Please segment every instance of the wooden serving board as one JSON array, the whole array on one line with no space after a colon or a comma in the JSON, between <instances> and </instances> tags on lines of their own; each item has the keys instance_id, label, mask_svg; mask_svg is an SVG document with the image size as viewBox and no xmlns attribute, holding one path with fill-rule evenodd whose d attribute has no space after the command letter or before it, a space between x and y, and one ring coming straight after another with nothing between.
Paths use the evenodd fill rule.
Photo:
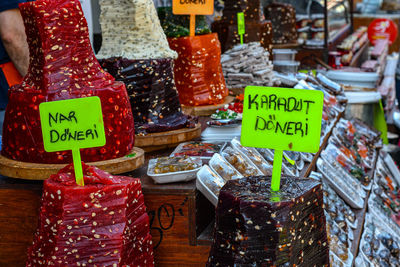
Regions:
<instances>
[{"instance_id":1,"label":"wooden serving board","mask_svg":"<svg viewBox=\"0 0 400 267\"><path fill-rule=\"evenodd\" d=\"M45 180L52 174L57 173L62 168L66 166L66 164L43 164L22 162L9 159L0 155L0 174L4 176L15 178L31 180ZM144 150L134 147L130 154L121 158L119 158L103 161L93 162L89 162L88 165L96 166L97 167L112 174L117 174L124 173L135 170L144 164Z\"/></svg>"},{"instance_id":2,"label":"wooden serving board","mask_svg":"<svg viewBox=\"0 0 400 267\"><path fill-rule=\"evenodd\" d=\"M146 151L146 152L163 149L168 147L172 147L177 145L180 143L192 140L201 136L201 125L202 124L198 123L195 128L187 128L170 131L158 133L154 133L148 134L144 136L136 135L135 138L135 146L140 147Z\"/></svg>"},{"instance_id":3,"label":"wooden serving board","mask_svg":"<svg viewBox=\"0 0 400 267\"><path fill-rule=\"evenodd\" d=\"M213 114L217 109L221 108L225 105L231 103L235 98L232 96L227 96L225 99L224 103L216 105L196 106L191 106L181 105L182 107L182 112L188 115L199 116L209 116Z\"/></svg>"}]
</instances>

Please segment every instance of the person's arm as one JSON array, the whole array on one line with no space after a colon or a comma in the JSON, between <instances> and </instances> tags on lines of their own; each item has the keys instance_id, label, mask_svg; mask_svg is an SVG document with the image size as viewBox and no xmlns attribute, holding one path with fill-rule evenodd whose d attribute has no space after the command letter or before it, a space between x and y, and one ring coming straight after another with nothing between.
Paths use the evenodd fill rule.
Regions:
<instances>
[{"instance_id":1,"label":"person's arm","mask_svg":"<svg viewBox=\"0 0 400 267\"><path fill-rule=\"evenodd\" d=\"M26 38L25 30L22 18L19 9L11 9L4 11L0 12L0 37L6 50L8 55L21 75L22 77L26 75L28 70L29 62L29 50Z\"/></svg>"}]
</instances>

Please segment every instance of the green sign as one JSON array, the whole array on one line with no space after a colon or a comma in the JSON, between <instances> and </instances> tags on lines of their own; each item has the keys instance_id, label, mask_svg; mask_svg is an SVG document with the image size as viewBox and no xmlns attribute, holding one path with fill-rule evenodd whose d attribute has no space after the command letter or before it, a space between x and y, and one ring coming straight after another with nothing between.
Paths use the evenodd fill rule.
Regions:
<instances>
[{"instance_id":1,"label":"green sign","mask_svg":"<svg viewBox=\"0 0 400 267\"><path fill-rule=\"evenodd\" d=\"M243 12L239 12L241 13L237 13L238 30L238 33L240 37L240 41L242 45L243 43L243 36L245 33L245 17Z\"/></svg>"},{"instance_id":2,"label":"green sign","mask_svg":"<svg viewBox=\"0 0 400 267\"><path fill-rule=\"evenodd\" d=\"M54 152L59 151L72 150L74 164L75 174L78 184L83 185L83 179L81 162L79 150L83 148L100 147L105 145L106 143L103 119L100 98L98 97L87 97L75 99L41 103L39 107L44 145L44 149L48 152Z\"/></svg>"},{"instance_id":3,"label":"green sign","mask_svg":"<svg viewBox=\"0 0 400 267\"><path fill-rule=\"evenodd\" d=\"M282 160L282 155L284 150L315 153L319 150L320 142L321 126L324 96L322 91L280 88L249 86L245 90L242 125L241 142L243 146L275 149L275 154L273 170L272 191L278 191L280 186L280 180Z\"/></svg>"}]
</instances>

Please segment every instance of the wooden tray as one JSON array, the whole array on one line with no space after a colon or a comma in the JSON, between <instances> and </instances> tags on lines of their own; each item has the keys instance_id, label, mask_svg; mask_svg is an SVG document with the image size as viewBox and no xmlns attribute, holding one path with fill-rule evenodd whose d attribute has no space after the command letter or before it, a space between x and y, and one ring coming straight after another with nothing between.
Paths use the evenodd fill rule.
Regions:
<instances>
[{"instance_id":1,"label":"wooden tray","mask_svg":"<svg viewBox=\"0 0 400 267\"><path fill-rule=\"evenodd\" d=\"M135 146L143 148L146 152L153 151L163 149L169 147L174 147L180 143L192 140L201 136L201 125L202 124L198 123L195 128L187 128L170 131L158 133L153 133L143 136L135 135Z\"/></svg>"},{"instance_id":2,"label":"wooden tray","mask_svg":"<svg viewBox=\"0 0 400 267\"><path fill-rule=\"evenodd\" d=\"M231 103L235 98L232 96L227 96L225 99L224 103L216 105L196 106L190 106L182 105L182 112L188 115L199 116L209 116L213 114L217 109L221 108L225 105Z\"/></svg>"},{"instance_id":3,"label":"wooden tray","mask_svg":"<svg viewBox=\"0 0 400 267\"><path fill-rule=\"evenodd\" d=\"M52 174L57 173L62 168L66 166L66 164L43 164L22 162L9 159L0 155L0 174L8 177L32 180L45 180ZM120 158L103 161L93 162L89 162L88 165L95 166L105 171L115 174L125 173L136 169L144 164L144 150L134 147L129 155L136 154L135 156L127 156Z\"/></svg>"}]
</instances>

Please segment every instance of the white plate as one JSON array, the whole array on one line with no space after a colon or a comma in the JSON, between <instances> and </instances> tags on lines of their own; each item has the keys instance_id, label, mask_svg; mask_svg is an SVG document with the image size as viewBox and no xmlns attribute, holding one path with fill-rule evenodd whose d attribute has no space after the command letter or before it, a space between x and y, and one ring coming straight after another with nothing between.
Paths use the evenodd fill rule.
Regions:
<instances>
[{"instance_id":1,"label":"white plate","mask_svg":"<svg viewBox=\"0 0 400 267\"><path fill-rule=\"evenodd\" d=\"M176 153L182 152L181 151L183 146L193 142L183 142L185 143L180 143L170 155L170 157L174 157ZM214 142L216 141L209 142L205 142L201 141L204 143L209 143L219 145L221 146L220 150L215 153L217 153L221 152L224 147L226 146L226 142ZM209 160L213 157L212 156L208 157L203 157L190 156L192 157L199 158L203 160Z\"/></svg>"},{"instance_id":2,"label":"white plate","mask_svg":"<svg viewBox=\"0 0 400 267\"><path fill-rule=\"evenodd\" d=\"M179 182L183 182L192 180L196 178L196 174L200 169L202 164L202 160L199 158L191 157L194 162L200 166L200 167L196 168L192 170L177 172L173 172L157 174L154 173L154 168L157 162L157 159L151 159L149 162L148 166L147 175L151 177L154 181L155 183L160 184Z\"/></svg>"}]
</instances>

